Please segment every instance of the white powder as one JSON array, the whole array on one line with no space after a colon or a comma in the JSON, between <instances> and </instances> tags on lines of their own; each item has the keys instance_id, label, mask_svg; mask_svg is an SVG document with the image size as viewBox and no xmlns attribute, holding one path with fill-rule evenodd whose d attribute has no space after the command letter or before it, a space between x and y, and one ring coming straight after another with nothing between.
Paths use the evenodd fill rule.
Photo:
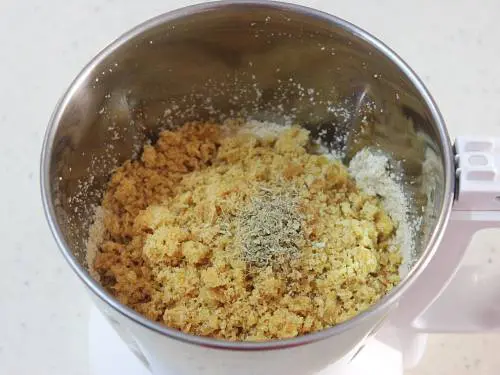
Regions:
<instances>
[{"instance_id":1,"label":"white powder","mask_svg":"<svg viewBox=\"0 0 500 375\"><path fill-rule=\"evenodd\" d=\"M268 138L272 139L276 138L285 130L290 128L291 124L287 121L284 125L266 121L260 121L252 119L248 119L239 131L252 134L259 138Z\"/></svg>"},{"instance_id":2,"label":"white powder","mask_svg":"<svg viewBox=\"0 0 500 375\"><path fill-rule=\"evenodd\" d=\"M315 153L317 153L325 156L328 160L341 162L344 157L345 157L345 153L335 150L330 150L325 146L323 144L321 140L321 138L318 138L312 142L317 147L315 151Z\"/></svg>"},{"instance_id":3,"label":"white powder","mask_svg":"<svg viewBox=\"0 0 500 375\"><path fill-rule=\"evenodd\" d=\"M292 121L286 117L284 125L282 124L266 121L260 121L253 119L246 120L243 126L239 130L239 134L244 133L251 134L262 139L277 139L282 132L292 127ZM329 150L323 143L321 137L326 135L326 129L324 132L320 132L319 136L311 141L314 146L310 151L314 153L326 156L329 160L340 161L344 158L345 154L343 151ZM345 137L338 136L336 139L337 143L341 142L345 142Z\"/></svg>"},{"instance_id":4,"label":"white powder","mask_svg":"<svg viewBox=\"0 0 500 375\"><path fill-rule=\"evenodd\" d=\"M359 188L369 195L373 196L377 195L381 197L383 207L387 213L395 223L397 227L395 235L390 246L395 250L399 247L403 256L404 262L407 268L410 259L414 249L414 240L413 238L414 230L418 230L419 222L411 223L409 219L410 199L405 193L402 182L402 177L390 171L389 158L385 155L368 148L364 148L354 156L349 165L349 172L355 180ZM402 269L401 272L406 273L408 269Z\"/></svg>"}]
</instances>

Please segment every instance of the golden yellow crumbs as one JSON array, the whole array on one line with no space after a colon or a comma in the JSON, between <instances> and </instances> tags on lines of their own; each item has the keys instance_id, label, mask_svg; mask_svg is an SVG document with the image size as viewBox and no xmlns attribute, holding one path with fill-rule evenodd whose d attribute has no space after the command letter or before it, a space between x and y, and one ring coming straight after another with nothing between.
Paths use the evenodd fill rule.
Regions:
<instances>
[{"instance_id":1,"label":"golden yellow crumbs","mask_svg":"<svg viewBox=\"0 0 500 375\"><path fill-rule=\"evenodd\" d=\"M308 132L299 128L286 129L276 138L262 139L247 132L223 131L217 124L187 124L177 131L163 131L154 146L146 145L140 160L127 162L114 173L102 203L104 210L105 239L100 246L93 265L103 285L122 302L151 319L188 333L231 340L256 341L293 337L329 327L351 318L374 303L399 282L400 253L388 250L388 244L396 229L377 199L360 192L344 166L325 157L307 153Z\"/></svg>"}]
</instances>

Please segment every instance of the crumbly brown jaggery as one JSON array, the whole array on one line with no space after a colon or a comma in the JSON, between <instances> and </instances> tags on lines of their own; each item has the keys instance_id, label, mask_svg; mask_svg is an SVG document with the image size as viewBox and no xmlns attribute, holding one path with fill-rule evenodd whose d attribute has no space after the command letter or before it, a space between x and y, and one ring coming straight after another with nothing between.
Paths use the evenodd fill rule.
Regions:
<instances>
[{"instance_id":1,"label":"crumbly brown jaggery","mask_svg":"<svg viewBox=\"0 0 500 375\"><path fill-rule=\"evenodd\" d=\"M360 192L344 166L325 157L307 153L308 134L305 130L294 128L284 131L277 139L262 139L250 134L226 133L216 124L188 124L176 131L163 131L154 146L147 145L140 160L127 162L113 174L102 204L105 214L104 222L106 233L95 259L94 268L104 286L123 303L152 319L188 333L232 340L258 341L296 336L323 329L349 319L373 304L399 282L398 268L402 260L399 252L389 251L388 243L394 232L394 224L382 209L379 201ZM244 260L238 233L238 217L263 190L281 195L293 192L300 212L302 238L300 255L281 267L257 267Z\"/></svg>"}]
</instances>

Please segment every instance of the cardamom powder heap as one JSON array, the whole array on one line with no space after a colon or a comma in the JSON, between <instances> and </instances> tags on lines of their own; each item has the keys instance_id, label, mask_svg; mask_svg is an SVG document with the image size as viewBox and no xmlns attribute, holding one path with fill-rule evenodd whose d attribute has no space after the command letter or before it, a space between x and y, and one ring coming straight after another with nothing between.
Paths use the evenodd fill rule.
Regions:
<instances>
[{"instance_id":1,"label":"cardamom powder heap","mask_svg":"<svg viewBox=\"0 0 500 375\"><path fill-rule=\"evenodd\" d=\"M274 192L269 189L261 188L264 193L253 198L248 206L239 214L237 229L237 235L241 242L243 259L250 264L258 267L275 266L283 266L290 260L298 257L303 241L301 216L297 209L296 201L288 195Z\"/></svg>"}]
</instances>

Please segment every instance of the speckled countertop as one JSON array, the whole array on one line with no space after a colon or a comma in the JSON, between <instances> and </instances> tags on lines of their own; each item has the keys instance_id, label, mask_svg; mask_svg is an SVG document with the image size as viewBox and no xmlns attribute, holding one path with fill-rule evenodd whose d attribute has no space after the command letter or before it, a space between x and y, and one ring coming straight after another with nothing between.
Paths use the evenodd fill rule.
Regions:
<instances>
[{"instance_id":1,"label":"speckled countertop","mask_svg":"<svg viewBox=\"0 0 500 375\"><path fill-rule=\"evenodd\" d=\"M90 302L82 285L68 268L59 253L46 225L40 201L38 178L38 159L45 126L57 100L72 79L91 57L113 39L137 23L172 8L192 3L188 1L104 1L100 0L50 1L33 0L24 2L4 0L0 4L0 124L3 135L0 139L0 169L2 173L0 223L2 238L0 284L0 374L17 375L31 374L44 375L88 374L87 324ZM499 22L500 2L493 0L475 2L463 0L379 1L302 1L300 2L331 12L366 29L383 40L403 57L425 81L437 101L448 124L451 135L478 133L500 136L500 66ZM500 372L499 336L490 334L470 336L432 335L425 358L412 375L436 374L457 375L464 373L495 374ZM500 254L499 242L494 240L499 232L491 232L474 240L472 250L498 259Z\"/></svg>"}]
</instances>

